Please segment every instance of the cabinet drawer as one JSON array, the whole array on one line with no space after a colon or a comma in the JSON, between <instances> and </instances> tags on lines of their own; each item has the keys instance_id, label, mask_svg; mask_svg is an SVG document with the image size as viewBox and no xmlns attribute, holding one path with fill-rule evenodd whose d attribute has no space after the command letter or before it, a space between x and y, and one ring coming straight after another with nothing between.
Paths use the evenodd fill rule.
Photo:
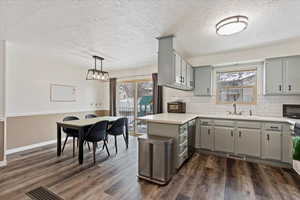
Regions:
<instances>
[{"instance_id":1,"label":"cabinet drawer","mask_svg":"<svg viewBox=\"0 0 300 200\"><path fill-rule=\"evenodd\" d=\"M215 126L232 127L234 126L234 121L222 120L215 120L214 123Z\"/></svg>"},{"instance_id":2,"label":"cabinet drawer","mask_svg":"<svg viewBox=\"0 0 300 200\"><path fill-rule=\"evenodd\" d=\"M237 127L239 128L243 128L256 129L260 129L261 127L261 123L257 122L246 122L240 121L238 122L237 123Z\"/></svg>"},{"instance_id":3,"label":"cabinet drawer","mask_svg":"<svg viewBox=\"0 0 300 200\"><path fill-rule=\"evenodd\" d=\"M208 126L213 125L213 120L201 120L200 123L202 125Z\"/></svg>"},{"instance_id":4,"label":"cabinet drawer","mask_svg":"<svg viewBox=\"0 0 300 200\"><path fill-rule=\"evenodd\" d=\"M265 123L264 126L265 131L266 130L281 131L282 129L282 125L281 124L269 123Z\"/></svg>"}]
</instances>

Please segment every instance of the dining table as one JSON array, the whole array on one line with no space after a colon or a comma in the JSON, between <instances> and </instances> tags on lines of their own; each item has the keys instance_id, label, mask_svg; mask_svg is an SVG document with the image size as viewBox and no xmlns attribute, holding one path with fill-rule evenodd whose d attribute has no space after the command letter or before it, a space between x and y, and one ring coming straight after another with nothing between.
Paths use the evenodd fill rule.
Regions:
<instances>
[{"instance_id":1,"label":"dining table","mask_svg":"<svg viewBox=\"0 0 300 200\"><path fill-rule=\"evenodd\" d=\"M66 121L61 121L57 122L57 154L58 158L62 154L61 149L61 143L62 137L61 139L62 128L68 128L78 130L79 136L78 140L79 150L78 158L79 164L83 164L84 154L83 148L84 144L84 137L85 133L88 129L90 127L96 123L98 122L108 120L110 125L111 124L115 122L117 120L123 117L115 116L103 116L99 117L87 119L85 119ZM129 135L128 132L128 125L126 122L125 127L125 134L126 148L128 148Z\"/></svg>"}]
</instances>

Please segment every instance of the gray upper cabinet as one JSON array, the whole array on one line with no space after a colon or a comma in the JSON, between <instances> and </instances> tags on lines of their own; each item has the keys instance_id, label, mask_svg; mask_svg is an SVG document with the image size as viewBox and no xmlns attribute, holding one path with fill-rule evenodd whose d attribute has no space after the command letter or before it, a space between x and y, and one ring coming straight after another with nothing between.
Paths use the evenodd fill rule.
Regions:
<instances>
[{"instance_id":1,"label":"gray upper cabinet","mask_svg":"<svg viewBox=\"0 0 300 200\"><path fill-rule=\"evenodd\" d=\"M212 94L212 68L211 66L207 66L205 67L200 67L194 68L194 83L195 81L194 95L201 96L211 96Z\"/></svg>"},{"instance_id":2,"label":"gray upper cabinet","mask_svg":"<svg viewBox=\"0 0 300 200\"><path fill-rule=\"evenodd\" d=\"M189 64L187 62L186 71L187 71L186 74L187 79L186 82L188 88L194 88L194 72L193 67Z\"/></svg>"},{"instance_id":3,"label":"gray upper cabinet","mask_svg":"<svg viewBox=\"0 0 300 200\"><path fill-rule=\"evenodd\" d=\"M168 36L164 37L156 38L159 40L158 61L158 83L159 85L171 87L184 90L193 90L193 84L190 82L193 81L193 72L191 72L190 66L183 57L178 54L174 49L174 44L173 40L174 36Z\"/></svg>"},{"instance_id":4,"label":"gray upper cabinet","mask_svg":"<svg viewBox=\"0 0 300 200\"><path fill-rule=\"evenodd\" d=\"M283 90L283 61L281 58L277 58L275 59L267 59L265 63L265 93L268 94L282 94Z\"/></svg>"},{"instance_id":5,"label":"gray upper cabinet","mask_svg":"<svg viewBox=\"0 0 300 200\"><path fill-rule=\"evenodd\" d=\"M288 57L276 58L266 59L264 71L265 73L264 79L265 87L265 94L268 95L274 95L289 94L291 95L300 94L300 56L290 56L292 57Z\"/></svg>"},{"instance_id":6,"label":"gray upper cabinet","mask_svg":"<svg viewBox=\"0 0 300 200\"><path fill-rule=\"evenodd\" d=\"M300 56L292 56L294 57L289 57L285 59L285 89L286 93L291 94L300 94Z\"/></svg>"}]
</instances>

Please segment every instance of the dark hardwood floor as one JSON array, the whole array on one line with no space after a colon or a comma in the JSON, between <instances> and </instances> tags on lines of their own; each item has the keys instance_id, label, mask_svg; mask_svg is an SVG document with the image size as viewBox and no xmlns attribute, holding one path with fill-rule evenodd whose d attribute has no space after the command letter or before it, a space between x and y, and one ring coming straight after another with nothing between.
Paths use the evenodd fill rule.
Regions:
<instances>
[{"instance_id":1,"label":"dark hardwood floor","mask_svg":"<svg viewBox=\"0 0 300 200\"><path fill-rule=\"evenodd\" d=\"M68 144L62 157L56 158L56 145L51 145L12 155L8 157L8 166L4 168L0 168L0 200L29 199L25 193L40 186L44 186L65 199L82 199L86 200L99 199L109 200L116 199L175 199L179 200L200 199L210 199L214 200L223 199L229 200L242 199L300 199L300 176L290 169L283 169L265 165L224 158L211 155L199 154L195 154L180 170L172 179L170 183L166 186L161 187L151 183L137 179L137 151L136 138L131 136L129 150L125 149L124 141L119 136L119 152L116 156L114 152L113 140L109 141L109 146L111 154L110 158L106 159L106 152L99 150L97 153L97 164L93 166L92 153L86 149L84 164L80 167L76 158L72 158L72 144Z\"/></svg>"}]
</instances>

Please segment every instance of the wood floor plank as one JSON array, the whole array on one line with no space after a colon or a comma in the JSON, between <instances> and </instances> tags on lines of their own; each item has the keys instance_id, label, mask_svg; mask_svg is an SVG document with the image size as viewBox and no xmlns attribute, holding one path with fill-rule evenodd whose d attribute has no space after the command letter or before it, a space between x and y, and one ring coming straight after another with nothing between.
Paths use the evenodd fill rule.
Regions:
<instances>
[{"instance_id":1,"label":"wood floor plank","mask_svg":"<svg viewBox=\"0 0 300 200\"><path fill-rule=\"evenodd\" d=\"M50 145L27 151L10 155L8 157L8 166L0 169L0 199L15 200L28 199L24 193L41 186L48 188L55 193L67 200L99 200L141 199L152 200L162 199L173 200L212 199L216 200L231 199L300 199L300 176L290 169L285 169L254 163L226 158L205 154L195 154L178 172L171 180L169 184L165 186L160 186L137 178L137 139L131 136L129 149L126 150L124 143L123 138L119 137L119 151L117 155L115 154L114 143L111 139L108 144L111 155L108 159L106 152L99 149L96 155L97 162L94 166L92 153L85 148L84 164L79 166L77 157L72 158L72 143L67 144L64 154L60 158L56 157L56 145Z\"/></svg>"}]
</instances>

